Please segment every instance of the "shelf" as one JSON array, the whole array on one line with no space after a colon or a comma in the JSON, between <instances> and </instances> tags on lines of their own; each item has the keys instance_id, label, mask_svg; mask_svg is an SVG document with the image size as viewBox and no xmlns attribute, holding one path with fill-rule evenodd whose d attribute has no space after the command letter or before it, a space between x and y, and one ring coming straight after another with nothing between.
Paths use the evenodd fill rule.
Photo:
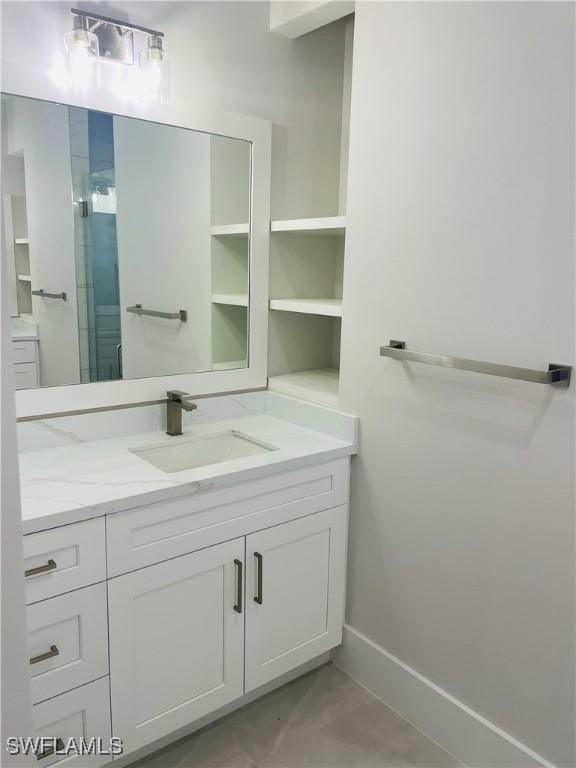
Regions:
<instances>
[{"instance_id":1,"label":"shelf","mask_svg":"<svg viewBox=\"0 0 576 768\"><path fill-rule=\"evenodd\" d=\"M249 233L249 223L240 223L242 224L216 225L211 227L211 235L214 237L237 236L247 236Z\"/></svg>"},{"instance_id":2,"label":"shelf","mask_svg":"<svg viewBox=\"0 0 576 768\"><path fill-rule=\"evenodd\" d=\"M240 306L247 307L249 302L247 294L239 294L231 293L227 294L223 293L212 294L212 303L216 304L225 305Z\"/></svg>"},{"instance_id":3,"label":"shelf","mask_svg":"<svg viewBox=\"0 0 576 768\"><path fill-rule=\"evenodd\" d=\"M346 224L346 216L334 216L332 217L311 218L288 220L279 220L271 222L271 232L286 233L296 233L316 235L325 235L340 236L345 234Z\"/></svg>"},{"instance_id":4,"label":"shelf","mask_svg":"<svg viewBox=\"0 0 576 768\"><path fill-rule=\"evenodd\" d=\"M227 361L217 362L212 363L212 371L224 370L228 370L242 368L247 368L247 361L244 359L240 360Z\"/></svg>"},{"instance_id":5,"label":"shelf","mask_svg":"<svg viewBox=\"0 0 576 768\"><path fill-rule=\"evenodd\" d=\"M13 242L17 245L29 245L29 239L27 238L15 238Z\"/></svg>"},{"instance_id":6,"label":"shelf","mask_svg":"<svg viewBox=\"0 0 576 768\"><path fill-rule=\"evenodd\" d=\"M335 369L320 369L293 373L270 377L268 381L268 387L270 391L304 400L310 401L330 407L336 408L338 403L339 372Z\"/></svg>"},{"instance_id":7,"label":"shelf","mask_svg":"<svg viewBox=\"0 0 576 768\"><path fill-rule=\"evenodd\" d=\"M303 314L318 315L338 317L342 316L342 299L325 299L319 298L317 299L271 299L269 305L271 310L300 313Z\"/></svg>"},{"instance_id":8,"label":"shelf","mask_svg":"<svg viewBox=\"0 0 576 768\"><path fill-rule=\"evenodd\" d=\"M18 274L17 277L18 280L22 282L26 282L30 283L31 281L31 277L30 275L22 274Z\"/></svg>"}]
</instances>

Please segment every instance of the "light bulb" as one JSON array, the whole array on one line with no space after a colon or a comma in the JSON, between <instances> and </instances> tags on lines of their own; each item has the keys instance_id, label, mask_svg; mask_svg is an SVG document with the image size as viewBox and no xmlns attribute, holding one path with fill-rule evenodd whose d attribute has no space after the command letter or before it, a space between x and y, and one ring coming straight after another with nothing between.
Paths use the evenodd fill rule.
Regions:
<instances>
[{"instance_id":1,"label":"light bulb","mask_svg":"<svg viewBox=\"0 0 576 768\"><path fill-rule=\"evenodd\" d=\"M68 72L71 82L80 85L86 85L91 78L94 63L99 54L99 45L97 36L89 30L88 20L85 16L74 15L74 28L65 35L65 43L68 60Z\"/></svg>"},{"instance_id":2,"label":"light bulb","mask_svg":"<svg viewBox=\"0 0 576 768\"><path fill-rule=\"evenodd\" d=\"M148 40L148 47L140 53L140 97L144 99L149 99L153 98L163 100L167 98L169 84L168 79L169 75L168 68L168 62L166 54L162 47L162 38L157 35L151 35Z\"/></svg>"}]
</instances>

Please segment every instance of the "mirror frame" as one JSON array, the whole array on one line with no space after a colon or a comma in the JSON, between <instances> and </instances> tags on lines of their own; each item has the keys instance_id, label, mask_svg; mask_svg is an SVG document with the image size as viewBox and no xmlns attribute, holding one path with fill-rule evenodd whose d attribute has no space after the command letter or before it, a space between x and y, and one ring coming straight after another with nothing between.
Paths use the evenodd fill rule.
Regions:
<instances>
[{"instance_id":1,"label":"mirror frame","mask_svg":"<svg viewBox=\"0 0 576 768\"><path fill-rule=\"evenodd\" d=\"M139 105L119 103L117 98L96 93L75 96L51 93L48 98L33 92L15 92L3 89L2 94L30 98L71 107L76 107L244 140L251 142L251 227L249 265L250 282L248 367L244 368L111 381L46 387L15 391L17 418L81 411L162 400L169 389L183 390L197 396L265 388L267 384L268 290L268 261L270 230L271 141L272 130L270 121L239 114L223 112L201 104L176 102Z\"/></svg>"}]
</instances>

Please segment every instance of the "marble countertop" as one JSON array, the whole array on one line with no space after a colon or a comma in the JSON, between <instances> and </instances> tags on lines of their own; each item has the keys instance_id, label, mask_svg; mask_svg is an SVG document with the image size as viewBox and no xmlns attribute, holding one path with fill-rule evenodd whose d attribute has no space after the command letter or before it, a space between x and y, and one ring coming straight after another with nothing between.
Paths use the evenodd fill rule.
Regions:
<instances>
[{"instance_id":1,"label":"marble countertop","mask_svg":"<svg viewBox=\"0 0 576 768\"><path fill-rule=\"evenodd\" d=\"M12 318L11 327L11 338L15 341L38 341L38 326L34 321L22 318Z\"/></svg>"},{"instance_id":2,"label":"marble countertop","mask_svg":"<svg viewBox=\"0 0 576 768\"><path fill-rule=\"evenodd\" d=\"M183 437L169 437L159 430L89 441L80 440L72 444L21 453L20 460L23 529L25 534L102 515L108 514L229 484L264 477L277 472L290 470L351 455L357 452L355 439L336 437L266 413L257 413L203 423L185 425ZM247 436L275 447L273 451L174 473L165 473L130 451L135 448L175 443L222 432L228 430L238 430Z\"/></svg>"}]
</instances>

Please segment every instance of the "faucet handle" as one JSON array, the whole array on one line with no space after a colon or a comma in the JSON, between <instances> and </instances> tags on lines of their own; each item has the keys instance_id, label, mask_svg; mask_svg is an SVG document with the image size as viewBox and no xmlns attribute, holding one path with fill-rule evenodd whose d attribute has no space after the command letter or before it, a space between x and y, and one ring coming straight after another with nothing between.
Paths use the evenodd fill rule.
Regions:
<instances>
[{"instance_id":1,"label":"faucet handle","mask_svg":"<svg viewBox=\"0 0 576 768\"><path fill-rule=\"evenodd\" d=\"M183 402L181 401L188 398L192 396L187 392L176 390L167 391L167 399L177 402Z\"/></svg>"}]
</instances>

